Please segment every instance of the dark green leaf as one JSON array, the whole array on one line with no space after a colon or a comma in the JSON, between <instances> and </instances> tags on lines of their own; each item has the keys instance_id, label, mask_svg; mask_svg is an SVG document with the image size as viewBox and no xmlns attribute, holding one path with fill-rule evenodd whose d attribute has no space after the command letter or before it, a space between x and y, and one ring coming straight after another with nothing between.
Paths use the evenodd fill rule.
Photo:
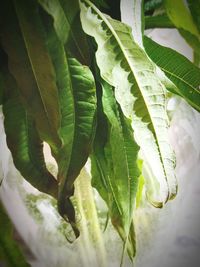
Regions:
<instances>
[{"instance_id":1,"label":"dark green leaf","mask_svg":"<svg viewBox=\"0 0 200 267\"><path fill-rule=\"evenodd\" d=\"M46 141L55 149L61 146L61 141L58 135L58 131L60 126L60 112L58 102L57 90L55 82L55 74L49 57L46 50L43 40L43 32L40 26L40 21L37 20L37 10L31 1L16 1L16 4L21 27L23 32L23 39L20 31L14 9L10 2L4 1L1 10L1 41L4 49L8 55L9 69L17 81L19 90L27 109L35 120L41 139Z\"/></svg>"},{"instance_id":2,"label":"dark green leaf","mask_svg":"<svg viewBox=\"0 0 200 267\"><path fill-rule=\"evenodd\" d=\"M173 28L175 27L172 22L171 22L166 14L161 14L163 15L150 16L146 16L145 19L145 29L158 28Z\"/></svg>"},{"instance_id":3,"label":"dark green leaf","mask_svg":"<svg viewBox=\"0 0 200 267\"><path fill-rule=\"evenodd\" d=\"M200 0L187 0L188 5L192 15L193 19L196 24L197 27L200 33Z\"/></svg>"},{"instance_id":4,"label":"dark green leaf","mask_svg":"<svg viewBox=\"0 0 200 267\"><path fill-rule=\"evenodd\" d=\"M152 60L164 71L166 76L173 82L175 86L172 91L183 97L187 102L197 110L200 111L200 88L199 90L200 82L200 69L195 66L186 58L182 55L171 49L160 45L155 42L147 37L144 37L144 45L147 53Z\"/></svg>"},{"instance_id":5,"label":"dark green leaf","mask_svg":"<svg viewBox=\"0 0 200 267\"><path fill-rule=\"evenodd\" d=\"M144 11L146 12L153 11L158 8L162 6L163 2L163 0L147 0L149 1L145 1L144 7Z\"/></svg>"},{"instance_id":6,"label":"dark green leaf","mask_svg":"<svg viewBox=\"0 0 200 267\"><path fill-rule=\"evenodd\" d=\"M43 155L43 145L41 140L37 132L33 119L29 116L27 112L24 108L21 102L18 94L17 85L13 77L8 73L10 72L3 72L4 92L4 102L3 106L4 122L7 144L12 154L14 163L17 168L21 173L26 180L39 190L45 193L51 194L52 196L56 197L58 188L57 183L54 177L47 171Z\"/></svg>"},{"instance_id":7,"label":"dark green leaf","mask_svg":"<svg viewBox=\"0 0 200 267\"><path fill-rule=\"evenodd\" d=\"M58 207L62 216L67 216L72 225L75 223L75 216L73 208L69 198L73 195L74 187L74 182L86 162L90 152L95 128L96 98L95 81L88 67L82 65L74 58L68 56L64 48L63 43L58 36L58 30L59 26L52 25L51 20L43 13L42 15L46 33L46 41L49 54L53 63L57 79L57 82L59 101L61 109L61 127L59 132L62 138L63 144L62 149L53 154L55 157L58 164L59 196Z\"/></svg>"},{"instance_id":8,"label":"dark green leaf","mask_svg":"<svg viewBox=\"0 0 200 267\"><path fill-rule=\"evenodd\" d=\"M200 56L200 40L193 34L185 30L181 29L179 29L180 34L181 34L186 41L192 48L197 55Z\"/></svg>"}]
</instances>

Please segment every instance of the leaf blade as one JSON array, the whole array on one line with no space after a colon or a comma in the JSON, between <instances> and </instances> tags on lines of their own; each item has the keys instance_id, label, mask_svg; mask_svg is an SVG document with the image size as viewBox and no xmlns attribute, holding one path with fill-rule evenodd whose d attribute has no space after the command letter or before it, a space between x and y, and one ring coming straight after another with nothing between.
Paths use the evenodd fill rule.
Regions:
<instances>
[{"instance_id":1,"label":"leaf blade","mask_svg":"<svg viewBox=\"0 0 200 267\"><path fill-rule=\"evenodd\" d=\"M181 96L193 106L196 110L200 111L200 88L199 90L200 82L200 70L195 66L186 58L180 54L173 50L160 45L155 42L149 38L145 36L144 39L144 45L147 53L152 60L164 71L166 75L175 85L173 92L174 92Z\"/></svg>"},{"instance_id":2,"label":"leaf blade","mask_svg":"<svg viewBox=\"0 0 200 267\"><path fill-rule=\"evenodd\" d=\"M149 60L144 51L135 44L131 35L131 31L128 26L110 18L104 15L88 0L80 1L81 9L81 19L83 27L86 33L94 37L98 45L98 49L96 53L97 63L100 69L102 78L115 87L115 97L120 104L123 112L127 118L131 118L133 121L132 125L137 141L143 150L146 159L149 163L153 170L154 177L158 185L157 190L157 194L151 195L152 203L161 206L169 199L173 198L176 194L177 190L177 185L174 170L175 161L173 152L169 143L167 130L168 126L164 89L158 78L156 78L155 65Z\"/></svg>"},{"instance_id":3,"label":"leaf blade","mask_svg":"<svg viewBox=\"0 0 200 267\"><path fill-rule=\"evenodd\" d=\"M4 115L4 124L5 128L7 145L11 152L16 167L27 181L33 186L39 190L39 191L44 192L56 197L58 187L56 179L47 170L43 154L43 145L41 139L40 139L32 119L27 113L22 104L19 97L16 83L12 76L7 72L3 71L4 93L3 113Z\"/></svg>"},{"instance_id":4,"label":"leaf blade","mask_svg":"<svg viewBox=\"0 0 200 267\"><path fill-rule=\"evenodd\" d=\"M10 2L4 3L2 10L1 22L3 27L1 33L1 41L3 48L8 55L9 69L17 81L19 90L27 109L35 119L37 128L39 131L41 138L55 148L61 146L61 141L58 135L58 129L60 122L59 108L57 104L57 94L54 81L50 87L53 92L47 90L48 86L45 81L46 76L52 81L54 78L54 74L46 73L44 63L42 73L39 74L42 86L39 90L27 53L26 47L20 32L20 30L14 8ZM43 58L38 55L42 51L38 50L35 55L31 56L39 61ZM44 58L48 57L46 52ZM27 2L25 6L26 8ZM35 31L37 31L36 27ZM51 70L51 63L50 68Z\"/></svg>"}]
</instances>

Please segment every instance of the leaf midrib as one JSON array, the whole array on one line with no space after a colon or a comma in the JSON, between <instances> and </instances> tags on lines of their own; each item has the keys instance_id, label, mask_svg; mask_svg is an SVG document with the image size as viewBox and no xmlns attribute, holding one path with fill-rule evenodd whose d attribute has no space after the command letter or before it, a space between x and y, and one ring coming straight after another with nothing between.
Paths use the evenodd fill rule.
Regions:
<instances>
[{"instance_id":1,"label":"leaf midrib","mask_svg":"<svg viewBox=\"0 0 200 267\"><path fill-rule=\"evenodd\" d=\"M93 3L92 3L88 0L82 0L89 4L99 16L102 20L103 21L104 21L115 38L127 62L130 69L133 74L137 84L138 89L140 88L139 85L136 74L134 76L135 73L131 65L132 65L127 56L126 52L123 48L122 44L115 31L110 23L106 18L102 16L101 12L95 7ZM160 150L159 142L157 136L157 132L155 129L154 123L153 122L151 118L151 116L149 116L152 126L153 126L154 134L160 159L162 165L165 178L167 184L169 189L169 185L167 180L167 176L164 163L162 158L162 154ZM148 114L152 114L149 111L149 109L143 94L141 90L139 90L142 96L147 110L148 110ZM166 199L170 198L169 197L168 195ZM138 48L140 49L139 46Z\"/></svg>"}]
</instances>

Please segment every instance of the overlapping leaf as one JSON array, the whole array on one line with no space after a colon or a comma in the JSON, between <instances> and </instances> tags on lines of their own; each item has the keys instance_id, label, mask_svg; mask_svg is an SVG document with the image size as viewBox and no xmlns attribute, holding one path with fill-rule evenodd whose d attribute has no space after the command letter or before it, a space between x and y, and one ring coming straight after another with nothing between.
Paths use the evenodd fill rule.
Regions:
<instances>
[{"instance_id":1,"label":"overlapping leaf","mask_svg":"<svg viewBox=\"0 0 200 267\"><path fill-rule=\"evenodd\" d=\"M99 108L98 125L94 146L94 151L92 155L92 168L93 184L106 202L108 206L111 219L114 226L119 233L123 241L127 243L127 247L130 257L133 258L135 253L135 240L131 240L131 235L129 236L131 226L137 188L139 174L139 170L137 166L137 154L139 148L135 142L133 137L133 133L130 121L125 118L120 108L115 99L113 90L109 84L102 82L103 94L102 101L103 105L103 112L100 106ZM105 115L101 114L104 112Z\"/></svg>"},{"instance_id":2,"label":"overlapping leaf","mask_svg":"<svg viewBox=\"0 0 200 267\"><path fill-rule=\"evenodd\" d=\"M78 0L70 1L72 0L38 0L40 4L48 14L52 16L54 23L54 27L59 39L65 47L69 54L70 51L71 56L75 57L83 64L90 65L90 59L88 46L86 38L81 26L79 12L79 7Z\"/></svg>"},{"instance_id":3,"label":"overlapping leaf","mask_svg":"<svg viewBox=\"0 0 200 267\"><path fill-rule=\"evenodd\" d=\"M134 0L132 1L122 0L120 5L121 9L121 20L122 22L127 24L132 28L132 32L134 40L141 48L142 46L142 37L144 28L143 5L143 1Z\"/></svg>"},{"instance_id":4,"label":"overlapping leaf","mask_svg":"<svg viewBox=\"0 0 200 267\"><path fill-rule=\"evenodd\" d=\"M158 28L173 28L175 27L173 23L171 22L166 14L161 14L163 15L150 16L146 16L145 19L145 29Z\"/></svg>"},{"instance_id":5,"label":"overlapping leaf","mask_svg":"<svg viewBox=\"0 0 200 267\"><path fill-rule=\"evenodd\" d=\"M199 58L200 54L200 33L198 29L198 25L194 23L198 20L194 20L190 12L190 11L183 0L171 1L173 0L165 0L165 8L168 16L172 22L176 27L179 31L180 33L194 50L195 54L197 54ZM195 10L198 12L198 9Z\"/></svg>"},{"instance_id":6,"label":"overlapping leaf","mask_svg":"<svg viewBox=\"0 0 200 267\"><path fill-rule=\"evenodd\" d=\"M57 32L58 25L53 27L50 17L43 13L41 15L43 18L44 27L47 34L46 41L50 57L56 73L59 101L61 109L61 127L59 132L61 136L63 143L62 149L55 153L54 154L58 164L59 196L58 204L60 213L64 216L67 216L71 223L75 223L75 216L69 197L73 195L74 185L73 187L74 182L80 171L86 162L91 149L91 145L95 128L96 98L95 81L88 67L82 65L74 58L69 57L66 52Z\"/></svg>"},{"instance_id":7,"label":"overlapping leaf","mask_svg":"<svg viewBox=\"0 0 200 267\"><path fill-rule=\"evenodd\" d=\"M194 0L187 0L188 5L192 15L194 21L197 27L199 32L200 32L200 1L198 0L192 1Z\"/></svg>"},{"instance_id":8,"label":"overlapping leaf","mask_svg":"<svg viewBox=\"0 0 200 267\"><path fill-rule=\"evenodd\" d=\"M172 49L165 47L163 47L147 37L144 37L144 44L146 51L151 59L164 71L166 76L175 84L172 91L183 97L189 104L197 110L200 111L200 69L195 66L186 58Z\"/></svg>"},{"instance_id":9,"label":"overlapping leaf","mask_svg":"<svg viewBox=\"0 0 200 267\"><path fill-rule=\"evenodd\" d=\"M35 14L37 11L34 7L28 6L33 2L31 1L23 5L24 1L16 1L17 6L21 23L21 27L23 32L23 38L19 28L14 8L10 1L4 1L1 10L1 42L4 49L8 55L9 64L9 68L18 83L18 87L28 110L34 118L41 138L47 142L56 149L61 146L61 141L58 135L58 131L60 124L60 113L59 109L57 91L55 83L55 75L42 38L43 34L42 30L38 31L40 27L39 22L35 20Z\"/></svg>"},{"instance_id":10,"label":"overlapping leaf","mask_svg":"<svg viewBox=\"0 0 200 267\"><path fill-rule=\"evenodd\" d=\"M75 223L75 217L74 210L69 198L73 193L73 184L81 169L84 165L88 157L92 141L95 124L96 96L94 79L87 66L83 66L74 58L70 58L67 54L68 50L64 46L65 40L60 38L65 35L66 27L61 27L62 21L59 20L54 23L54 27L50 16L40 9L38 5L33 0L28 1L14 1L17 14L16 18L14 9L11 3L5 4L4 11L10 20L3 18L2 23L5 27L2 36L2 41L3 47L8 55L10 69L18 83L19 90L28 111L33 117L42 140L47 142L51 145L52 152L58 164L59 196L58 206L62 216L67 216L70 222ZM55 8L58 2L54 1ZM17 25L19 20L20 28ZM68 28L72 25L67 25Z\"/></svg>"},{"instance_id":11,"label":"overlapping leaf","mask_svg":"<svg viewBox=\"0 0 200 267\"><path fill-rule=\"evenodd\" d=\"M162 85L156 76L154 64L148 58L145 53L133 40L130 28L126 25L107 16L101 13L89 0L80 1L81 11L81 19L83 27L86 33L94 37L98 46L96 54L97 63L101 73L102 78L115 87L115 95L126 117L132 119L132 126L138 143L142 149L146 159L152 169L155 181L157 185L153 194L148 191L149 198L155 206L162 206L167 200L172 198L176 195L177 187L174 171L174 156L168 140L168 124L166 112L165 94Z\"/></svg>"},{"instance_id":12,"label":"overlapping leaf","mask_svg":"<svg viewBox=\"0 0 200 267\"><path fill-rule=\"evenodd\" d=\"M41 191L52 195L52 196L56 197L58 188L56 179L47 171L43 155L43 147L42 142L39 136L35 127L33 119L28 115L21 102L19 96L16 83L13 77L4 69L3 73L4 95L3 109L4 119L4 123L6 135L7 144L13 156L13 160L16 166L26 180L30 183L36 188Z\"/></svg>"}]
</instances>

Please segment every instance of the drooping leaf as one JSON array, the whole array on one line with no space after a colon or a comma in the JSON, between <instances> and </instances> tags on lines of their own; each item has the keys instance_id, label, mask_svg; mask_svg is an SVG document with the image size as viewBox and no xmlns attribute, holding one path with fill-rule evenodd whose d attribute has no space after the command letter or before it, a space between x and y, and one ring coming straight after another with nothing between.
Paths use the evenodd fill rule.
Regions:
<instances>
[{"instance_id":1,"label":"drooping leaf","mask_svg":"<svg viewBox=\"0 0 200 267\"><path fill-rule=\"evenodd\" d=\"M96 98L95 85L93 77L91 73L87 67L83 66L74 59L69 58L68 63L70 76L69 77L70 86L70 90L72 90L75 104L75 126L73 136L73 146L71 154L70 162L68 170L66 177L61 177L60 184L59 195L60 195L58 204L60 205L61 209L64 208L66 198L70 197L73 190L73 184L81 169L85 164L90 152L94 134L95 128Z\"/></svg>"},{"instance_id":2,"label":"drooping leaf","mask_svg":"<svg viewBox=\"0 0 200 267\"><path fill-rule=\"evenodd\" d=\"M165 8L168 16L174 25L176 26L180 33L199 56L200 54L200 33L196 24L192 16L188 7L187 6L185 1L183 0L171 1L173 0L165 0Z\"/></svg>"},{"instance_id":3,"label":"drooping leaf","mask_svg":"<svg viewBox=\"0 0 200 267\"><path fill-rule=\"evenodd\" d=\"M30 267L30 264L28 264L22 252L17 243L13 238L13 228L12 224L1 203L0 204L0 261L2 265L2 266L13 267Z\"/></svg>"},{"instance_id":4,"label":"drooping leaf","mask_svg":"<svg viewBox=\"0 0 200 267\"><path fill-rule=\"evenodd\" d=\"M150 16L146 16L145 19L145 29L160 28L173 28L175 27L173 23L171 21L166 14L161 14L163 15Z\"/></svg>"},{"instance_id":5,"label":"drooping leaf","mask_svg":"<svg viewBox=\"0 0 200 267\"><path fill-rule=\"evenodd\" d=\"M173 82L175 86L173 88L172 92L177 94L181 96L193 107L200 112L200 69L195 66L186 58L182 55L175 51L169 48L160 45L155 42L149 38L145 36L144 39L144 44L146 51L149 56L161 69L169 79Z\"/></svg>"},{"instance_id":6,"label":"drooping leaf","mask_svg":"<svg viewBox=\"0 0 200 267\"><path fill-rule=\"evenodd\" d=\"M189 10L184 2L184 0L175 0L177 1L170 0L166 0L164 1L165 5L165 8L168 16L173 23L178 29L182 29L189 32L199 38L199 33L197 28L189 11Z\"/></svg>"},{"instance_id":7,"label":"drooping leaf","mask_svg":"<svg viewBox=\"0 0 200 267\"><path fill-rule=\"evenodd\" d=\"M75 213L69 198L73 195L74 187L74 182L87 160L91 148L95 127L96 99L96 94L94 78L88 67L82 65L74 58L68 56L60 39L58 38L57 29L50 19L45 13L41 14L46 34L46 41L49 54L56 73L59 101L61 109L61 127L59 132L63 141L62 149L54 154L58 164L59 196L58 205L59 211L62 216L67 216L75 230Z\"/></svg>"},{"instance_id":8,"label":"drooping leaf","mask_svg":"<svg viewBox=\"0 0 200 267\"><path fill-rule=\"evenodd\" d=\"M3 48L8 55L9 69L17 81L19 90L27 109L31 114L35 120L41 139L47 142L55 149L61 146L61 141L58 135L58 130L60 126L60 112L58 102L57 90L55 82L55 74L43 40L43 32L40 27L40 22L36 20L37 11L34 5L32 8L32 1L16 1L18 16L23 34L23 39L20 31L14 8L9 1L4 1L1 10L1 41Z\"/></svg>"},{"instance_id":9,"label":"drooping leaf","mask_svg":"<svg viewBox=\"0 0 200 267\"><path fill-rule=\"evenodd\" d=\"M103 95L102 99L103 105L103 111L105 115L101 114L101 108L99 108L99 121L101 130L97 128L96 136L94 144L94 151L92 155L92 164L93 184L106 202L108 206L111 219L114 226L119 233L124 243L127 243L127 249L132 260L135 254L135 241L132 242L129 235L131 226L137 188L139 174L139 170L137 166L137 159L138 147L134 140L130 121L125 118L119 106L116 102L112 88L110 85L102 81ZM106 129L107 137L105 133L101 133L102 129Z\"/></svg>"},{"instance_id":10,"label":"drooping leaf","mask_svg":"<svg viewBox=\"0 0 200 267\"><path fill-rule=\"evenodd\" d=\"M192 17L196 25L196 28L197 26L199 33L200 31L200 0L187 0L188 6L192 15Z\"/></svg>"},{"instance_id":11,"label":"drooping leaf","mask_svg":"<svg viewBox=\"0 0 200 267\"><path fill-rule=\"evenodd\" d=\"M4 92L3 111L4 117L4 123L8 148L10 149L16 167L27 181L36 188L42 192L50 194L55 197L57 196L57 192L58 188L56 179L49 173L46 167L43 154L43 145L41 140L36 130L34 121L24 108L20 99L17 88L17 84L12 76L9 72L4 70L2 74L3 78Z\"/></svg>"},{"instance_id":12,"label":"drooping leaf","mask_svg":"<svg viewBox=\"0 0 200 267\"><path fill-rule=\"evenodd\" d=\"M121 3L121 20L122 22L127 24L128 25L132 28L132 32L134 40L138 45L142 47L143 46L142 41L142 37L144 29L144 25L143 6L143 1L134 0L132 1L126 0L122 0Z\"/></svg>"},{"instance_id":13,"label":"drooping leaf","mask_svg":"<svg viewBox=\"0 0 200 267\"><path fill-rule=\"evenodd\" d=\"M200 56L200 39L199 39L194 35L191 33L182 29L179 29L179 31L182 36L186 41L192 48L197 55Z\"/></svg>"},{"instance_id":14,"label":"drooping leaf","mask_svg":"<svg viewBox=\"0 0 200 267\"><path fill-rule=\"evenodd\" d=\"M48 14L52 16L54 23L54 27L57 35L67 51L70 52L71 56L75 57L83 64L90 65L90 59L87 41L84 33L81 26L79 13L80 11L78 0L70 1L72 0L38 0L40 4Z\"/></svg>"},{"instance_id":15,"label":"drooping leaf","mask_svg":"<svg viewBox=\"0 0 200 267\"><path fill-rule=\"evenodd\" d=\"M80 1L81 11L81 19L83 28L87 34L94 37L98 46L96 54L97 62L102 78L115 88L115 96L122 109L123 113L127 118L132 119L132 126L138 143L142 149L146 159L151 167L153 172L155 181L157 184L157 193L149 196L150 201L157 206L162 206L167 200L172 198L176 195L177 187L174 171L174 155L168 140L168 122L166 112L166 106L164 89L156 75L155 67L143 50L135 43L131 35L131 29L126 25L103 14L88 0Z\"/></svg>"},{"instance_id":16,"label":"drooping leaf","mask_svg":"<svg viewBox=\"0 0 200 267\"><path fill-rule=\"evenodd\" d=\"M195 66L200 67L200 54L199 54L194 51L193 54L193 59L194 65L197 65Z\"/></svg>"}]
</instances>

